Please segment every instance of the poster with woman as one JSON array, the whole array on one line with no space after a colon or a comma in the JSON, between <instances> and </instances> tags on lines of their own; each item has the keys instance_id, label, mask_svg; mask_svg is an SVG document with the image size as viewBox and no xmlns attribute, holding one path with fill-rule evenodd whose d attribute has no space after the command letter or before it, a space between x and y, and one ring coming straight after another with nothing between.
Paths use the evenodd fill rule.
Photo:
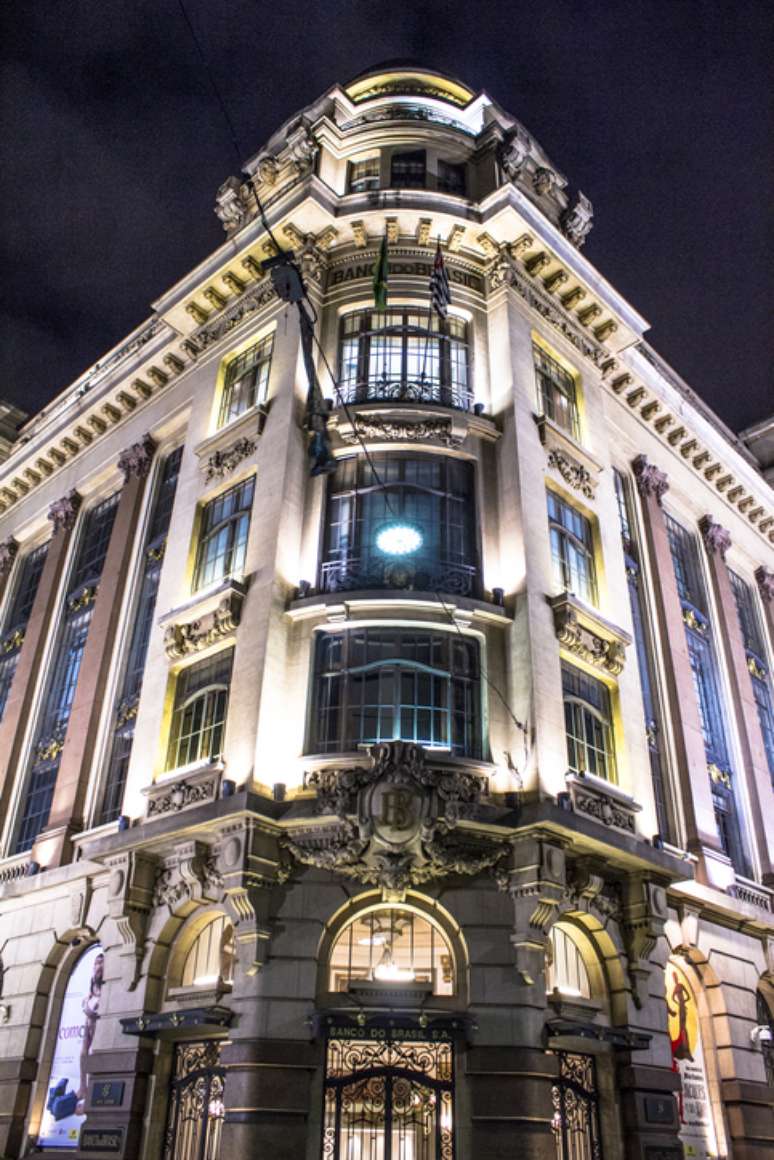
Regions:
<instances>
[{"instance_id":1,"label":"poster with woman","mask_svg":"<svg viewBox=\"0 0 774 1160\"><path fill-rule=\"evenodd\" d=\"M666 996L673 1071L680 1073L682 1089L677 1097L680 1128L679 1134L686 1160L715 1160L718 1154L709 1089L705 1067L698 1010L693 990L685 973L679 965L670 961L666 969Z\"/></svg>"},{"instance_id":2,"label":"poster with woman","mask_svg":"<svg viewBox=\"0 0 774 1160\"><path fill-rule=\"evenodd\" d=\"M38 1146L77 1148L81 1129L86 1118L84 1113L89 1081L89 1057L98 1020L103 979L104 955L101 945L95 943L78 959L71 973L64 996L57 1032L44 1110L37 1142Z\"/></svg>"}]
</instances>

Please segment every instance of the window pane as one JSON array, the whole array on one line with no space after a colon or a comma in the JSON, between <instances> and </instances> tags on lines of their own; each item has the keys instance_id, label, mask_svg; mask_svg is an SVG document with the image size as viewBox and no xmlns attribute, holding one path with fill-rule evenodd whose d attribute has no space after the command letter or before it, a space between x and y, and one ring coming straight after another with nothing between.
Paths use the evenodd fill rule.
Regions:
<instances>
[{"instance_id":1,"label":"window pane","mask_svg":"<svg viewBox=\"0 0 774 1160\"><path fill-rule=\"evenodd\" d=\"M183 670L177 679L167 766L170 770L195 761L217 758L221 755L234 650L229 649Z\"/></svg>"},{"instance_id":2,"label":"window pane","mask_svg":"<svg viewBox=\"0 0 774 1160\"><path fill-rule=\"evenodd\" d=\"M614 782L615 778L611 708L609 692L603 683L564 662L562 666L562 678L565 701L565 722L569 768L577 772L591 773Z\"/></svg>"},{"instance_id":3,"label":"window pane","mask_svg":"<svg viewBox=\"0 0 774 1160\"><path fill-rule=\"evenodd\" d=\"M578 416L575 381L572 375L536 343L533 347L533 355L538 391L538 404L541 412L562 428L577 437L578 431Z\"/></svg>"},{"instance_id":4,"label":"window pane","mask_svg":"<svg viewBox=\"0 0 774 1160\"><path fill-rule=\"evenodd\" d=\"M593 536L590 522L578 511L549 490L547 496L551 553L554 583L558 591L566 590L590 603L596 603L596 582L593 551Z\"/></svg>"},{"instance_id":5,"label":"window pane","mask_svg":"<svg viewBox=\"0 0 774 1160\"><path fill-rule=\"evenodd\" d=\"M425 152L421 150L410 152L393 154L391 161L391 187L396 188L425 188Z\"/></svg>"},{"instance_id":6,"label":"window pane","mask_svg":"<svg viewBox=\"0 0 774 1160\"><path fill-rule=\"evenodd\" d=\"M350 163L349 172L349 192L360 192L379 188L380 180L380 160L378 155L364 160Z\"/></svg>"},{"instance_id":7,"label":"window pane","mask_svg":"<svg viewBox=\"0 0 774 1160\"><path fill-rule=\"evenodd\" d=\"M221 494L205 506L201 519L201 529L194 585L194 590L207 586L227 576L240 573L244 564L254 490L254 477Z\"/></svg>"},{"instance_id":8,"label":"window pane","mask_svg":"<svg viewBox=\"0 0 774 1160\"><path fill-rule=\"evenodd\" d=\"M273 334L261 340L230 360L226 369L218 425L223 426L256 404L265 400L272 355L274 338Z\"/></svg>"}]
</instances>

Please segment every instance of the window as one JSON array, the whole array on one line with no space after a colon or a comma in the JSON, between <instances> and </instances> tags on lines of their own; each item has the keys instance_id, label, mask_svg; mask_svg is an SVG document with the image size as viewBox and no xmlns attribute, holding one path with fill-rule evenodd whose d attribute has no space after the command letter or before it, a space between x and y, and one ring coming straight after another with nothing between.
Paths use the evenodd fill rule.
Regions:
<instances>
[{"instance_id":1,"label":"window","mask_svg":"<svg viewBox=\"0 0 774 1160\"><path fill-rule=\"evenodd\" d=\"M590 773L614 782L616 777L611 709L609 692L603 683L566 663L562 663L562 677L564 698L565 722L569 769L579 773Z\"/></svg>"},{"instance_id":2,"label":"window","mask_svg":"<svg viewBox=\"0 0 774 1160\"><path fill-rule=\"evenodd\" d=\"M454 633L440 632L434 633L384 627L318 634L315 653L313 704L310 727L310 753L343 752L383 741L404 740L470 757L481 757L480 692L478 642Z\"/></svg>"},{"instance_id":3,"label":"window","mask_svg":"<svg viewBox=\"0 0 774 1160\"><path fill-rule=\"evenodd\" d=\"M627 482L615 468L613 474L621 535L624 549L626 574L633 625L636 652L642 695L646 734L659 835L672 843L676 837L672 820L673 816L665 773L665 760L661 712L657 695L656 672L652 639L649 633L648 619L644 612L647 607L638 545L635 536L635 527L630 505L630 493Z\"/></svg>"},{"instance_id":4,"label":"window","mask_svg":"<svg viewBox=\"0 0 774 1160\"><path fill-rule=\"evenodd\" d=\"M90 509L83 520L74 565L71 574L39 721L35 731L30 768L23 797L14 851L19 853L30 848L47 823L66 733L93 611L95 596L107 552L118 501L117 493Z\"/></svg>"},{"instance_id":5,"label":"window","mask_svg":"<svg viewBox=\"0 0 774 1160\"><path fill-rule=\"evenodd\" d=\"M729 574L735 599L750 677L770 773L774 780L774 709L772 705L771 679L767 662L762 630L752 587L731 570Z\"/></svg>"},{"instance_id":6,"label":"window","mask_svg":"<svg viewBox=\"0 0 774 1160\"><path fill-rule=\"evenodd\" d=\"M554 583L559 590L570 592L591 604L596 603L596 585L591 522L575 508L561 499L550 489L547 493L549 528Z\"/></svg>"},{"instance_id":7,"label":"window","mask_svg":"<svg viewBox=\"0 0 774 1160\"><path fill-rule=\"evenodd\" d=\"M100 808L97 815L97 825L116 820L120 813L133 742L137 709L152 628L167 532L178 479L182 448L177 448L163 462L143 553L143 569L133 621L129 630L129 644L124 669L114 710L114 730Z\"/></svg>"},{"instance_id":8,"label":"window","mask_svg":"<svg viewBox=\"0 0 774 1160\"><path fill-rule=\"evenodd\" d=\"M555 923L550 930L551 954L546 970L546 990L550 993L555 989L565 995L591 999L591 986L588 971L577 938L571 928L563 923Z\"/></svg>"},{"instance_id":9,"label":"window","mask_svg":"<svg viewBox=\"0 0 774 1160\"><path fill-rule=\"evenodd\" d=\"M167 765L168 770L203 760L217 760L222 752L234 650L229 649L183 669L177 678Z\"/></svg>"},{"instance_id":10,"label":"window","mask_svg":"<svg viewBox=\"0 0 774 1160\"><path fill-rule=\"evenodd\" d=\"M397 588L476 595L479 590L479 572L477 564L473 468L470 463L445 456L371 453L368 460L361 456L340 460L336 473L329 478L324 549L319 586L324 592L346 589ZM416 552L395 558L379 551L376 541L380 529L392 520L405 520L421 532L422 544Z\"/></svg>"},{"instance_id":11,"label":"window","mask_svg":"<svg viewBox=\"0 0 774 1160\"><path fill-rule=\"evenodd\" d=\"M361 311L346 315L342 321L339 366L340 388L347 403L375 400L429 402L464 410L472 408L472 392L469 380L467 327L463 320L450 316L445 321L429 310L407 308L387 311Z\"/></svg>"},{"instance_id":12,"label":"window","mask_svg":"<svg viewBox=\"0 0 774 1160\"><path fill-rule=\"evenodd\" d=\"M42 573L48 549L47 543L28 553L17 566L13 597L4 620L0 640L0 721L4 714L25 633Z\"/></svg>"},{"instance_id":13,"label":"window","mask_svg":"<svg viewBox=\"0 0 774 1160\"><path fill-rule=\"evenodd\" d=\"M349 167L348 192L357 193L378 189L380 185L380 159L378 155L356 162L350 162Z\"/></svg>"},{"instance_id":14,"label":"window","mask_svg":"<svg viewBox=\"0 0 774 1160\"><path fill-rule=\"evenodd\" d=\"M539 345L533 343L533 356L538 392L538 405L540 412L561 428L571 434L574 438L578 438L579 426L576 385L574 377Z\"/></svg>"},{"instance_id":15,"label":"window","mask_svg":"<svg viewBox=\"0 0 774 1160\"><path fill-rule=\"evenodd\" d=\"M231 575L239 574L244 566L251 511L254 493L254 476L222 493L205 505L201 517L200 534L194 584L194 591L206 587Z\"/></svg>"},{"instance_id":16,"label":"window","mask_svg":"<svg viewBox=\"0 0 774 1160\"><path fill-rule=\"evenodd\" d=\"M679 596L683 602L706 618L708 605L705 585L703 579L697 541L696 537L667 514L666 521L668 536Z\"/></svg>"},{"instance_id":17,"label":"window","mask_svg":"<svg viewBox=\"0 0 774 1160\"><path fill-rule=\"evenodd\" d=\"M465 171L465 165L438 160L437 187L439 191L457 196L464 197L466 192Z\"/></svg>"},{"instance_id":18,"label":"window","mask_svg":"<svg viewBox=\"0 0 774 1160\"><path fill-rule=\"evenodd\" d=\"M391 161L391 187L396 189L407 188L425 189L425 177L426 163L424 150L393 154Z\"/></svg>"},{"instance_id":19,"label":"window","mask_svg":"<svg viewBox=\"0 0 774 1160\"><path fill-rule=\"evenodd\" d=\"M251 347L230 359L226 367L224 384L221 399L218 426L222 427L249 409L265 400L273 350L273 334L250 346Z\"/></svg>"},{"instance_id":20,"label":"window","mask_svg":"<svg viewBox=\"0 0 774 1160\"><path fill-rule=\"evenodd\" d=\"M209 922L197 936L189 950L183 966L181 981L182 987L212 987L222 983L232 983L235 952L234 927L225 915L220 915Z\"/></svg>"},{"instance_id":21,"label":"window","mask_svg":"<svg viewBox=\"0 0 774 1160\"><path fill-rule=\"evenodd\" d=\"M333 992L347 992L351 985L363 981L389 986L408 982L422 984L434 995L452 996L455 991L454 963L450 945L436 924L415 912L397 907L382 907L360 914L346 925L337 937L330 954L329 990Z\"/></svg>"}]
</instances>

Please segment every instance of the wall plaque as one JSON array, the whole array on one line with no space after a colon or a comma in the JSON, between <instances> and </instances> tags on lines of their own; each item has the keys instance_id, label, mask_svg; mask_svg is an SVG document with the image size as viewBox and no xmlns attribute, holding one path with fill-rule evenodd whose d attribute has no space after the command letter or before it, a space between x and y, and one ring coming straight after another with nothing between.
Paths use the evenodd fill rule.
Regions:
<instances>
[{"instance_id":1,"label":"wall plaque","mask_svg":"<svg viewBox=\"0 0 774 1160\"><path fill-rule=\"evenodd\" d=\"M93 1084L91 1101L92 1107L113 1107L122 1105L125 1086L124 1081L103 1081Z\"/></svg>"},{"instance_id":2,"label":"wall plaque","mask_svg":"<svg viewBox=\"0 0 774 1160\"><path fill-rule=\"evenodd\" d=\"M670 1094L663 1096L645 1096L644 1103L645 1120L650 1123L669 1124L675 1121L676 1106L674 1097Z\"/></svg>"},{"instance_id":3,"label":"wall plaque","mask_svg":"<svg viewBox=\"0 0 774 1160\"><path fill-rule=\"evenodd\" d=\"M79 1145L80 1150L84 1152L106 1152L121 1153L123 1146L123 1128L112 1129L108 1128L84 1128L81 1133Z\"/></svg>"}]
</instances>

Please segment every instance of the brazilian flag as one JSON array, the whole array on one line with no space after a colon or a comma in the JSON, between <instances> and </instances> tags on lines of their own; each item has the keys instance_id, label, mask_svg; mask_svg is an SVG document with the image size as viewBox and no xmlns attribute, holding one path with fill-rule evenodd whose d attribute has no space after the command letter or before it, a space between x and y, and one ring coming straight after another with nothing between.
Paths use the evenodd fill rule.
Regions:
<instances>
[{"instance_id":1,"label":"brazilian flag","mask_svg":"<svg viewBox=\"0 0 774 1160\"><path fill-rule=\"evenodd\" d=\"M383 310L387 309L388 291L388 279L389 269L387 247L387 238L385 233L382 239L379 255L373 271L373 283L374 303L376 310Z\"/></svg>"}]
</instances>

